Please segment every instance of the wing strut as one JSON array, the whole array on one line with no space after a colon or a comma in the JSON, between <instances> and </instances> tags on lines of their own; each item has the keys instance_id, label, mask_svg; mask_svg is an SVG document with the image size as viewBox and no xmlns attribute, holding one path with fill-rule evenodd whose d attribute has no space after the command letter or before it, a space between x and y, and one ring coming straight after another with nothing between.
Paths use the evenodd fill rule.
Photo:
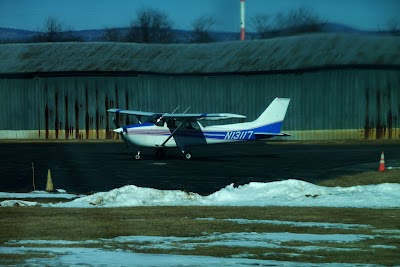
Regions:
<instances>
[{"instance_id":1,"label":"wing strut","mask_svg":"<svg viewBox=\"0 0 400 267\"><path fill-rule=\"evenodd\" d=\"M162 146L164 146L173 136L181 127L182 129L183 124L187 121L183 121L171 134L161 145Z\"/></svg>"}]
</instances>

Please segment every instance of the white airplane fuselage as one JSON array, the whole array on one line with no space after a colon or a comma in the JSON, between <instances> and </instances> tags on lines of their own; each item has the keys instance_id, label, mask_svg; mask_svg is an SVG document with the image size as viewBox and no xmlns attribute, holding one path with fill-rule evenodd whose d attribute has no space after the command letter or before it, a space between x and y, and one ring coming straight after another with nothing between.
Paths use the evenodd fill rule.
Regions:
<instances>
[{"instance_id":1,"label":"white airplane fuselage","mask_svg":"<svg viewBox=\"0 0 400 267\"><path fill-rule=\"evenodd\" d=\"M192 122L193 124L196 123L197 127L192 129L180 129L163 145L162 145L168 137L174 131L164 124L163 126L139 124L126 127L123 133L124 139L131 145L138 147L150 147L157 148L164 147L168 148L175 147L185 147L209 144L227 143L244 141L255 140L254 129L249 128L247 123L242 123L222 125L203 127L200 123Z\"/></svg>"},{"instance_id":2,"label":"white airplane fuselage","mask_svg":"<svg viewBox=\"0 0 400 267\"><path fill-rule=\"evenodd\" d=\"M281 133L281 128L290 100L287 98L276 98L255 121L247 122L203 127L198 120L242 119L246 116L230 113L204 113L190 114L156 113L138 111L114 109L107 110L112 113L133 115L137 117L141 123L141 116L146 116L150 118L143 123L120 127L116 124L119 128L114 131L122 135L122 138L127 144L138 148L138 153L135 158L140 159L140 148L157 148L156 155L162 156L167 148L179 147L185 155L186 159L191 159L191 153L187 151L188 147L213 144L249 141L270 138L276 136L286 136L289 134Z\"/></svg>"}]
</instances>

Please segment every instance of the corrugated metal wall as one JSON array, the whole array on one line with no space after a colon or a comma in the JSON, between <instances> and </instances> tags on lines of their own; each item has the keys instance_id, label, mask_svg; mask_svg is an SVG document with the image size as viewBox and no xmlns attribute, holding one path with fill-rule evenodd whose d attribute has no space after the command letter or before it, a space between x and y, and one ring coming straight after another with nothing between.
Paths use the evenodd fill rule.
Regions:
<instances>
[{"instance_id":1,"label":"corrugated metal wall","mask_svg":"<svg viewBox=\"0 0 400 267\"><path fill-rule=\"evenodd\" d=\"M112 114L107 114L106 109L113 107L162 112L171 112L180 104L182 113L190 105L190 112L231 112L247 115L248 120L255 119L276 96L292 98L283 128L287 132L292 133L295 140L314 139L378 139L383 138L400 139L400 124L398 120L400 111L400 70L330 70L310 72L301 74L276 74L249 76L236 75L231 76L95 76L49 77L37 77L32 79L10 78L0 78L0 87L1 111L0 116L0 138L81 139L114 139L113 132Z\"/></svg>"}]
</instances>

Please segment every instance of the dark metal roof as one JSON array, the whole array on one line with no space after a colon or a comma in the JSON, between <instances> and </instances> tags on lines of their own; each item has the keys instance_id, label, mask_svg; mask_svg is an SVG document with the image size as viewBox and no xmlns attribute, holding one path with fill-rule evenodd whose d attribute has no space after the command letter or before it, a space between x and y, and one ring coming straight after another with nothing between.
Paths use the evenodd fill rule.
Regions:
<instances>
[{"instance_id":1,"label":"dark metal roof","mask_svg":"<svg viewBox=\"0 0 400 267\"><path fill-rule=\"evenodd\" d=\"M206 44L148 44L126 43L44 43L22 44L0 44L0 74L54 73L75 72L123 72L173 74L232 73L245 73L307 69L352 65L361 66L400 66L400 37L369 36L337 34L316 34L261 40L237 41Z\"/></svg>"}]
</instances>

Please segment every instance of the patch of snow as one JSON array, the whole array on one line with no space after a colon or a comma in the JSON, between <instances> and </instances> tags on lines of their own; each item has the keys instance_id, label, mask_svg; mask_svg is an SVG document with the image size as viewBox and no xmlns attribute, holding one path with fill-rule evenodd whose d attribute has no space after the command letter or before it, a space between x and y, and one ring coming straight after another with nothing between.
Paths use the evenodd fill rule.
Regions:
<instances>
[{"instance_id":1,"label":"patch of snow","mask_svg":"<svg viewBox=\"0 0 400 267\"><path fill-rule=\"evenodd\" d=\"M372 245L369 247L373 248L388 249L397 249L397 248L396 246L386 245Z\"/></svg>"},{"instance_id":2,"label":"patch of snow","mask_svg":"<svg viewBox=\"0 0 400 267\"><path fill-rule=\"evenodd\" d=\"M230 258L222 258L206 256L192 256L182 255L160 254L152 254L134 253L120 249L112 251L108 250L92 248L36 248L14 247L0 247L0 253L14 254L35 253L50 253L53 258L34 258L26 260L23 264L14 265L15 266L112 266L135 266L139 267L144 266L162 267L183 266L229 266L233 267L238 266L264 266L309 267L322 266L328 267L345 266L354 266L354 264L336 263L320 263L316 264L310 263L268 260L258 260L234 257ZM357 266L363 267L378 266L369 264L357 264ZM7 263L8 267L13 265Z\"/></svg>"},{"instance_id":3,"label":"patch of snow","mask_svg":"<svg viewBox=\"0 0 400 267\"><path fill-rule=\"evenodd\" d=\"M395 229L376 229L372 231L375 232L387 234L400 234L400 228L399 230Z\"/></svg>"},{"instance_id":4,"label":"patch of snow","mask_svg":"<svg viewBox=\"0 0 400 267\"><path fill-rule=\"evenodd\" d=\"M0 207L13 207L17 206L26 207L38 206L39 204L36 202L25 201L19 200L6 200L1 202L0 203Z\"/></svg>"},{"instance_id":5,"label":"patch of snow","mask_svg":"<svg viewBox=\"0 0 400 267\"><path fill-rule=\"evenodd\" d=\"M102 240L88 240L80 241L60 240L10 240L4 243L7 245L63 245L67 246L72 245L77 245L96 244L100 244Z\"/></svg>"},{"instance_id":6,"label":"patch of snow","mask_svg":"<svg viewBox=\"0 0 400 267\"><path fill-rule=\"evenodd\" d=\"M310 222L281 221L279 220L259 220L237 219L225 219L205 218L195 218L198 220L207 220L211 221L215 220L226 221L241 224L263 224L284 225L288 225L298 227L313 227L340 229L344 229L349 230L359 228L373 228L373 226L372 225L360 224L354 224L332 223Z\"/></svg>"},{"instance_id":7,"label":"patch of snow","mask_svg":"<svg viewBox=\"0 0 400 267\"><path fill-rule=\"evenodd\" d=\"M304 242L334 242L338 243L357 242L367 239L371 239L375 236L368 235L342 234L312 234L300 233L278 232L277 233L271 232L266 233L250 232L243 232L241 233L216 233L212 234L209 238L216 240L223 240L224 242L236 240L247 240L263 242L274 242L279 244L283 242L291 242L295 241Z\"/></svg>"},{"instance_id":8,"label":"patch of snow","mask_svg":"<svg viewBox=\"0 0 400 267\"><path fill-rule=\"evenodd\" d=\"M219 265L228 266L250 266L254 265L265 266L275 265L280 266L353 266L349 264L327 263L321 264L300 263L296 262L245 259L252 254L240 254L227 258L220 258L204 256L193 256L133 253L125 250L115 249L114 243L124 243L133 250L140 249L194 249L198 247L222 246L237 247L258 247L267 248L294 249L300 252L321 250L330 251L341 251L360 250L356 248L340 248L341 243L354 243L380 236L345 234L306 234L282 232L272 233L238 232L240 233L214 233L202 236L193 237L155 236L121 236L115 238L79 241L57 240L11 240L4 244L13 247L0 247L0 255L15 253L19 254L40 252L50 254L53 258L35 258L27 260L24 264L17 266L131 266L133 262L135 266L215 266ZM283 243L293 241L313 243L326 242L339 245L339 247L305 246L287 246ZM82 247L72 248L67 246L87 245L88 244L97 244L100 248L88 248ZM371 248L386 248L395 249L396 247L380 245L376 245ZM58 246L53 248L45 247L24 247L28 245L38 246ZM356 266L375 266L360 264ZM0 264L5 263L0 260ZM67 247L58 247L63 245ZM301 254L292 254L296 256Z\"/></svg>"},{"instance_id":9,"label":"patch of snow","mask_svg":"<svg viewBox=\"0 0 400 267\"><path fill-rule=\"evenodd\" d=\"M59 193L66 193L67 191L63 189L57 189L55 190Z\"/></svg>"},{"instance_id":10,"label":"patch of snow","mask_svg":"<svg viewBox=\"0 0 400 267\"><path fill-rule=\"evenodd\" d=\"M204 247L209 246L254 247L279 248L287 248L281 244L285 242L301 242L314 243L318 242L341 243L354 243L362 241L366 239L372 239L376 236L357 234L306 234L283 232L262 233L250 232L240 232L238 233L215 233L207 235L194 237L177 237L171 236L167 237L161 236L124 236L108 239L78 241L56 240L11 240L6 243L8 245L71 245L100 244L107 245L111 243L126 243L130 244L132 248L138 248L142 249L147 248L156 249L194 249L199 246ZM294 246L289 248L303 250L303 248L311 249L308 247ZM316 250L326 249L330 250L335 248L315 247Z\"/></svg>"},{"instance_id":11,"label":"patch of snow","mask_svg":"<svg viewBox=\"0 0 400 267\"><path fill-rule=\"evenodd\" d=\"M289 249L294 248L292 249L296 249L300 251L315 251L319 250L330 251L358 251L362 249L356 248L344 248L328 247L314 246L310 246L292 247L286 246L285 248Z\"/></svg>"},{"instance_id":12,"label":"patch of snow","mask_svg":"<svg viewBox=\"0 0 400 267\"><path fill-rule=\"evenodd\" d=\"M57 189L55 190L59 193L51 193L44 191L36 190L38 191L33 191L29 193L14 193L0 192L0 198L4 199L9 198L25 198L23 199L30 198L53 198L72 199L78 197L82 195L78 195L66 193L66 191L62 189Z\"/></svg>"},{"instance_id":13,"label":"patch of snow","mask_svg":"<svg viewBox=\"0 0 400 267\"><path fill-rule=\"evenodd\" d=\"M178 190L160 190L148 188L143 188L132 185L114 189L108 192L102 192L79 198L73 201L62 204L61 203L49 206L62 207L112 207L135 206L176 206L193 205L193 203L200 203L203 197L194 193L189 193Z\"/></svg>"}]
</instances>

